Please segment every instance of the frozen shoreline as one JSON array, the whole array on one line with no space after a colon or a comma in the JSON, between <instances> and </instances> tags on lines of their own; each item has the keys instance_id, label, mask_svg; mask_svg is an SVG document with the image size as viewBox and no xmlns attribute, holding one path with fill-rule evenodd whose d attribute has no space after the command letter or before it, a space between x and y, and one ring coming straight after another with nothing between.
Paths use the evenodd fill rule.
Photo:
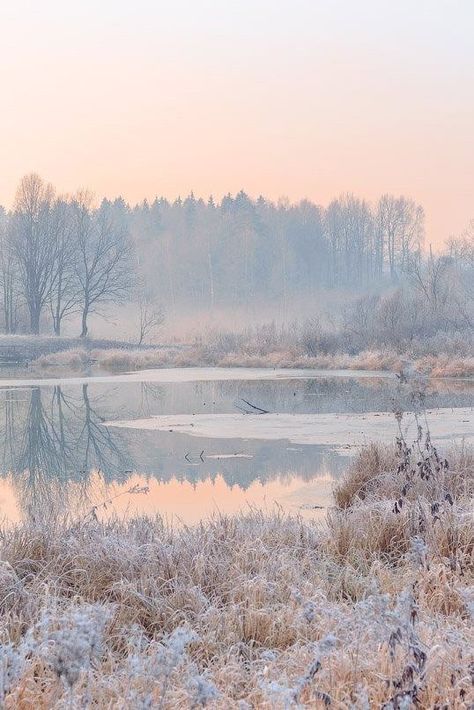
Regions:
<instances>
[{"instance_id":1,"label":"frozen shoreline","mask_svg":"<svg viewBox=\"0 0 474 710\"><path fill-rule=\"evenodd\" d=\"M394 373L383 371L342 370L307 369L299 368L293 369L277 368L256 368L185 367L181 368L169 368L142 370L112 375L95 375L78 377L30 378L0 378L0 388L66 385L78 385L91 383L126 382L183 383L193 382L277 380L305 379L334 377L341 378L379 378L390 379L395 377Z\"/></svg>"},{"instance_id":2,"label":"frozen shoreline","mask_svg":"<svg viewBox=\"0 0 474 710\"><path fill-rule=\"evenodd\" d=\"M124 428L174 432L203 438L236 439L287 440L292 443L302 445L307 444L339 447L344 446L359 446L372 441L392 442L399 431L393 414L388 412L355 414L273 414L255 415L231 414L164 415L132 420L106 422L104 426ZM473 438L474 434L474 410L470 408L445 408L431 410L426 414L432 438L436 441L447 441ZM402 429L408 438L416 437L416 426L414 414L406 413L402 421Z\"/></svg>"}]
</instances>

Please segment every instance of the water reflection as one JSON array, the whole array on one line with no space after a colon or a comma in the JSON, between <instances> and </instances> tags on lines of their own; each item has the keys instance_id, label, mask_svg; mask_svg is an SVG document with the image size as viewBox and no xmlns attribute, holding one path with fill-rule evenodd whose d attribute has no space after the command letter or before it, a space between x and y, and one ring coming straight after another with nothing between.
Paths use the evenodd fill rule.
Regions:
<instances>
[{"instance_id":1,"label":"water reflection","mask_svg":"<svg viewBox=\"0 0 474 710\"><path fill-rule=\"evenodd\" d=\"M164 383L117 382L25 387L8 387L0 390L0 477L0 516L11 518L44 515L46 510L83 515L100 501L122 493L112 508L122 513L130 506L143 511L182 515L189 523L212 509L234 510L245 503L261 505L266 501L277 500L286 504L315 503L327 497L331 480L346 466L346 458L328 448L320 446L293 446L284 440L275 441L198 439L179 433L107 428L103 421L163 414L235 412L235 400L245 398L272 412L304 413L386 411L394 406L396 384L387 380L326 377L316 379ZM470 383L443 383L427 392L427 406L471 406L473 389ZM136 483L149 483L151 493L141 502L130 501L125 492Z\"/></svg>"},{"instance_id":2,"label":"water reflection","mask_svg":"<svg viewBox=\"0 0 474 710\"><path fill-rule=\"evenodd\" d=\"M69 483L82 484L74 487L74 503L88 502L87 492L90 472L99 470L106 479L126 479L126 470L131 468L131 459L122 441L102 425L103 418L97 410L97 404L90 398L88 384L67 395L59 385L53 388L9 389L2 392L3 413L1 430L3 445L1 449L1 471L3 475L11 475L23 511L29 513L59 504L66 508L71 504Z\"/></svg>"}]
</instances>

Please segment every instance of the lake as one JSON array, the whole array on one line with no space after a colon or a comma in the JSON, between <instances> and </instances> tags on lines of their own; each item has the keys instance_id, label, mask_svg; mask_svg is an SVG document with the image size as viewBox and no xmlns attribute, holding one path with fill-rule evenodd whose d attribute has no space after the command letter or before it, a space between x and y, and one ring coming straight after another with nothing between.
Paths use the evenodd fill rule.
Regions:
<instances>
[{"instance_id":1,"label":"lake","mask_svg":"<svg viewBox=\"0 0 474 710\"><path fill-rule=\"evenodd\" d=\"M394 412L426 409L431 434L445 448L453 441L473 437L472 413L474 382L457 380L421 381L416 388L402 384L390 373L333 371L185 368L172 370L156 370L112 376L100 374L87 377L37 378L28 372L7 373L0 381L0 518L6 523L58 514L78 518L160 513L174 523L194 523L216 512L231 513L251 507L299 512L306 517L320 517L331 502L332 487L362 443L375 439L392 441L398 432ZM414 415L405 414L402 423L411 437Z\"/></svg>"}]
</instances>

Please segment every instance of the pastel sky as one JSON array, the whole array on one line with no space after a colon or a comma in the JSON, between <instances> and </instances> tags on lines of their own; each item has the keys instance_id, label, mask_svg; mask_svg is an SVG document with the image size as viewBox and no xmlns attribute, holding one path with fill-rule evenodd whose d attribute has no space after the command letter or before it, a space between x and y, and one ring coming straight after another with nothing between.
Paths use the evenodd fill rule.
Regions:
<instances>
[{"instance_id":1,"label":"pastel sky","mask_svg":"<svg viewBox=\"0 0 474 710\"><path fill-rule=\"evenodd\" d=\"M34 169L65 193L87 185L99 196L121 194L132 202L162 194L172 197L194 191L197 195L218 197L242 188L254 196L309 198L323 204L343 191L352 191L371 200L383 192L406 193L423 204L427 211L428 241L438 244L450 234L460 232L474 215L474 0L130 0L0 0L0 203L10 206L18 179Z\"/></svg>"}]
</instances>

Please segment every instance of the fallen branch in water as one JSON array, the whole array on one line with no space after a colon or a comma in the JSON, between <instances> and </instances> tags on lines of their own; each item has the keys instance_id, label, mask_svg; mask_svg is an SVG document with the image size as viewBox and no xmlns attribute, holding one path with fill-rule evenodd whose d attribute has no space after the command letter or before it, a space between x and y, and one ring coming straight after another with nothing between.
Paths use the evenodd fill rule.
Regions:
<instances>
[{"instance_id":1,"label":"fallen branch in water","mask_svg":"<svg viewBox=\"0 0 474 710\"><path fill-rule=\"evenodd\" d=\"M243 407L237 403L235 405L239 410L245 414L268 414L269 411L261 408L242 398L241 397L241 401L245 403L250 409Z\"/></svg>"}]
</instances>

